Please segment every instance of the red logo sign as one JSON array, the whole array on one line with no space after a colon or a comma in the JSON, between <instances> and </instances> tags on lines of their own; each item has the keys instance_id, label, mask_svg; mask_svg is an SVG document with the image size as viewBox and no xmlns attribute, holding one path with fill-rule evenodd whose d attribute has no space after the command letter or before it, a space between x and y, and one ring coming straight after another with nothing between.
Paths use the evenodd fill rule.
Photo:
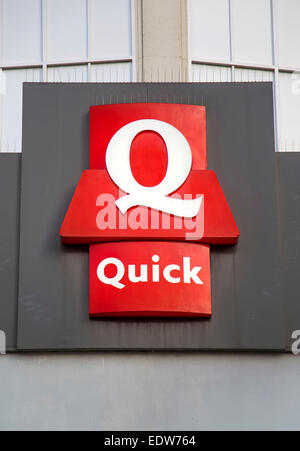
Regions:
<instances>
[{"instance_id":1,"label":"red logo sign","mask_svg":"<svg viewBox=\"0 0 300 451\"><path fill-rule=\"evenodd\" d=\"M61 228L61 238L64 243L90 243L90 316L211 316L209 244L234 244L238 241L239 232L221 187L214 172L207 170L206 149L206 127L205 108L198 106L163 104L123 104L91 107L91 123L90 170L84 170ZM102 244L112 240L119 243Z\"/></svg>"},{"instance_id":2,"label":"red logo sign","mask_svg":"<svg viewBox=\"0 0 300 451\"><path fill-rule=\"evenodd\" d=\"M90 316L97 316L155 316L211 316L210 284L209 246L184 243L152 242L123 242L119 243L100 244L92 246L90 252Z\"/></svg>"}]
</instances>

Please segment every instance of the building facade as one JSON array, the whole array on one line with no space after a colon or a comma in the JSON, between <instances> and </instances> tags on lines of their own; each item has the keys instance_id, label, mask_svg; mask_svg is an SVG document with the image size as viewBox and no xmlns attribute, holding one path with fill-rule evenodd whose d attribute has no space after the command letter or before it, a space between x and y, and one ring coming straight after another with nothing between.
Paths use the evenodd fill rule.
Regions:
<instances>
[{"instance_id":1,"label":"building facade","mask_svg":"<svg viewBox=\"0 0 300 451\"><path fill-rule=\"evenodd\" d=\"M300 151L300 141L298 121L300 110L300 62L299 58L300 34L297 19L300 13L300 6L297 0L189 0L166 0L162 1L116 0L109 2L102 0L74 0L71 8L69 0L1 0L0 6L1 42L0 50L1 134L1 152L21 152L22 94L22 83L26 81L35 82L106 82L111 81L182 82L252 82L269 81L274 83L274 114L276 133L276 146L278 151Z\"/></svg>"},{"instance_id":2,"label":"building facade","mask_svg":"<svg viewBox=\"0 0 300 451\"><path fill-rule=\"evenodd\" d=\"M27 82L198 82L273 82L276 151L300 151L300 59L298 49L300 45L300 4L298 0L42 0L0 0L0 151L9 152L22 152L22 83ZM6 355L0 358L0 429L102 429L106 430L167 429L263 429L299 429L297 374L300 363L297 357L291 355L253 354L133 353L127 354L113 353L83 354Z\"/></svg>"}]
</instances>

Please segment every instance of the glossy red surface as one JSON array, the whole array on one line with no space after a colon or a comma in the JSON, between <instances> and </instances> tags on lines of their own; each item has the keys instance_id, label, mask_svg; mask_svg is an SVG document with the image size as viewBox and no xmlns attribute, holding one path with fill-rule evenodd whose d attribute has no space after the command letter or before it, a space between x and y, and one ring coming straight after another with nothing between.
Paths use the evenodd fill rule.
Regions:
<instances>
[{"instance_id":1,"label":"glossy red surface","mask_svg":"<svg viewBox=\"0 0 300 451\"><path fill-rule=\"evenodd\" d=\"M136 242L128 243L110 243L90 246L90 317L117 316L172 316L207 317L211 316L211 295L209 246L186 243L146 242L140 243ZM100 281L97 275L97 269L100 262L108 258L114 258L119 260L124 267L125 273L120 282L125 286L121 289L107 284ZM196 284L192 278L189 283L184 281L184 257L190 258L190 268L201 267L197 275L203 284ZM141 274L140 265L147 265L143 274L147 272L147 282L130 282L128 275L128 265L135 265L134 273L138 278ZM169 283L164 276L164 269L170 265L176 265L179 269L172 269L170 273L175 280L180 279L180 283ZM114 265L107 265L105 273L106 277L111 278L115 277L117 273ZM157 265L158 269L154 269L159 275L159 282L153 282L153 265ZM153 263L152 256L160 257L159 263ZM189 273L185 272L188 280Z\"/></svg>"},{"instance_id":2,"label":"glossy red surface","mask_svg":"<svg viewBox=\"0 0 300 451\"><path fill-rule=\"evenodd\" d=\"M205 107L201 106L186 105L159 103L139 103L135 104L124 104L93 106L90 109L90 169L106 169L105 158L107 146L115 133L122 127L133 121L144 119L154 119L164 121L176 127L185 137L189 143L192 152L193 162L192 169L207 169L206 138L206 118ZM145 163L148 159L148 147L152 144L145 139L138 139L136 153L136 158L132 170L137 175L139 166L141 169L140 176L143 180L144 174L144 169L149 170ZM155 164L159 166L164 162L154 158ZM157 135L153 132L149 132L148 135ZM156 153L154 149L154 157Z\"/></svg>"},{"instance_id":3,"label":"glossy red surface","mask_svg":"<svg viewBox=\"0 0 300 451\"><path fill-rule=\"evenodd\" d=\"M239 231L224 194L215 173L207 170L206 137L206 118L205 107L188 105L140 103L96 106L90 108L90 169L83 172L62 225L60 233L62 242L68 244L90 244L90 317L136 316L211 317L210 258L209 244L235 244L239 236ZM107 147L111 139L119 129L129 123L141 119L154 119L166 122L177 128L187 138L192 154L192 170L184 183L172 196L191 200L203 195L204 200L197 216L191 219L176 217L141 206L131 208L122 216L114 201L127 194L120 191L108 174L105 161ZM157 186L165 176L168 165L168 156L165 143L161 136L154 132L145 130L137 135L132 142L130 152L130 165L133 176L142 186ZM121 269L120 287L111 282L118 273L115 264L106 264L107 259L115 259ZM197 277L188 278L194 266L202 283L197 282ZM96 271L104 260L106 270ZM159 257L159 264L154 263L151 258L155 255ZM128 276L134 265L134 277ZM152 278L155 270L156 278Z\"/></svg>"},{"instance_id":4,"label":"glossy red surface","mask_svg":"<svg viewBox=\"0 0 300 451\"><path fill-rule=\"evenodd\" d=\"M77 187L60 232L62 241L74 244L121 240L176 240L183 241L187 240L200 242L208 244L233 244L237 242L239 235L239 231L220 185L214 171L201 171L193 170L187 180L176 193L182 195L191 194L195 198L204 193L204 212L202 208L197 217L189 220L177 218L175 227L173 215L170 220L170 227L163 228L163 216L166 220L166 215L160 212L155 212L159 219L159 223L156 228L151 228L151 218L155 211L142 207L131 208L126 215L122 216L113 202L120 197L118 188L111 180L106 171L96 170L85 170ZM107 192L109 197L103 196L102 206L97 206L97 198ZM97 226L97 218L101 224L102 230ZM138 214L144 216L145 220L138 218ZM193 231L197 236L193 238ZM108 202L104 202L107 197Z\"/></svg>"}]
</instances>

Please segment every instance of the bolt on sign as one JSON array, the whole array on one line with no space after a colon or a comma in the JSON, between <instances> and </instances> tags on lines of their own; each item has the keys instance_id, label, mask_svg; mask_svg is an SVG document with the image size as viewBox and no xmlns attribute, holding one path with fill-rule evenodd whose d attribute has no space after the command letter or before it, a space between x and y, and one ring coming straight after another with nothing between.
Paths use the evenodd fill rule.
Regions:
<instances>
[{"instance_id":1,"label":"bolt on sign","mask_svg":"<svg viewBox=\"0 0 300 451\"><path fill-rule=\"evenodd\" d=\"M207 170L206 132L206 107L171 104L140 103L93 106L90 110L90 169L84 171L79 182L59 233L64 244L90 244L90 317L133 316L155 316L210 317L212 313L210 271L210 245L232 245L237 243L239 231L215 172Z\"/></svg>"}]
</instances>

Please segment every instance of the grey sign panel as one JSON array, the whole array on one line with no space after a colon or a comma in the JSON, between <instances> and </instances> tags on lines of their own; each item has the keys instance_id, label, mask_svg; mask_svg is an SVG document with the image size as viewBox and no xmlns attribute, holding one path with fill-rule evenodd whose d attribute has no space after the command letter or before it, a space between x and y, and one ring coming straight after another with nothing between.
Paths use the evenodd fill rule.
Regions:
<instances>
[{"instance_id":1,"label":"grey sign panel","mask_svg":"<svg viewBox=\"0 0 300 451\"><path fill-rule=\"evenodd\" d=\"M280 229L281 272L282 280L282 298L285 309L285 318L287 322L287 350L291 350L292 335L293 331L300 330L300 230L300 153L291 152L278 154L276 156L278 171L279 193Z\"/></svg>"},{"instance_id":2,"label":"grey sign panel","mask_svg":"<svg viewBox=\"0 0 300 451\"><path fill-rule=\"evenodd\" d=\"M17 315L18 270L19 240L19 219L20 197L20 171L21 155L0 153L0 285L1 289L0 304L0 330L5 333L7 350L16 350L17 331L16 329Z\"/></svg>"},{"instance_id":3,"label":"grey sign panel","mask_svg":"<svg viewBox=\"0 0 300 451\"><path fill-rule=\"evenodd\" d=\"M21 230L18 334L18 350L71 350L75 349L98 350L150 350L285 350L285 336L283 310L280 294L280 264L277 217L272 90L272 85L267 83L247 84L24 84L24 103ZM110 319L90 320L88 310L88 246L62 246L59 239L59 229L82 171L89 167L89 106L100 104L146 102L204 104L207 108L208 158L209 169L215 170L240 229L241 237L237 246L212 247L212 297L213 319Z\"/></svg>"},{"instance_id":4,"label":"grey sign panel","mask_svg":"<svg viewBox=\"0 0 300 451\"><path fill-rule=\"evenodd\" d=\"M238 245L234 247L213 247L211 252L212 292L212 306L214 315L209 330L205 331L206 338L211 342L226 343L228 348L249 349L271 349L282 348L285 331L283 310L280 298L280 271L278 241L278 217L276 192L274 131L273 122L273 91L271 83L214 83L212 84L191 84L181 93L180 100L184 103L205 104L207 112L207 143L208 169L215 170L240 230L241 234ZM172 87L157 84L150 88L149 101L160 101L166 96L172 100ZM232 331L228 334L230 327Z\"/></svg>"}]
</instances>

